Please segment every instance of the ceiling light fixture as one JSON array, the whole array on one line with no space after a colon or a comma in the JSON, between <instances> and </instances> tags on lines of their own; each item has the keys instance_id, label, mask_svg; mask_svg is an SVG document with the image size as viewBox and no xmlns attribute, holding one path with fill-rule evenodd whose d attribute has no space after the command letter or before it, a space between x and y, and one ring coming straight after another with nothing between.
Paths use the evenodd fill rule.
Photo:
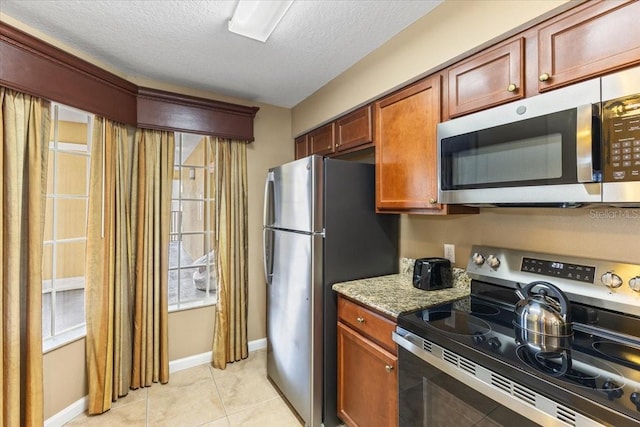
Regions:
<instances>
[{"instance_id":1,"label":"ceiling light fixture","mask_svg":"<svg viewBox=\"0 0 640 427\"><path fill-rule=\"evenodd\" d=\"M228 23L228 30L234 33L263 42L267 40L289 8L294 0L239 0L232 18Z\"/></svg>"}]
</instances>

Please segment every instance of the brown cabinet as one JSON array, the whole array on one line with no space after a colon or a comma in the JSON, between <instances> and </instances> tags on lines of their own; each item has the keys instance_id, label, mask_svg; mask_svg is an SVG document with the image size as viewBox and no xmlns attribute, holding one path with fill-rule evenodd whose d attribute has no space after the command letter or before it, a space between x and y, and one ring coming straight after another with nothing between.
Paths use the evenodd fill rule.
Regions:
<instances>
[{"instance_id":1,"label":"brown cabinet","mask_svg":"<svg viewBox=\"0 0 640 427\"><path fill-rule=\"evenodd\" d=\"M640 62L640 1L592 1L540 26L538 30L538 89L543 91L566 85L571 83L611 72Z\"/></svg>"},{"instance_id":2,"label":"brown cabinet","mask_svg":"<svg viewBox=\"0 0 640 427\"><path fill-rule=\"evenodd\" d=\"M411 209L438 210L442 208L437 202L436 147L436 128L440 120L440 74L420 81L374 103L376 154L376 206L379 211L399 211Z\"/></svg>"},{"instance_id":3,"label":"brown cabinet","mask_svg":"<svg viewBox=\"0 0 640 427\"><path fill-rule=\"evenodd\" d=\"M507 43L481 52L462 62L448 69L448 117L455 117L522 98L526 94L523 87L524 81L524 38L519 38Z\"/></svg>"},{"instance_id":4,"label":"brown cabinet","mask_svg":"<svg viewBox=\"0 0 640 427\"><path fill-rule=\"evenodd\" d=\"M303 158L309 155L309 150L308 135L306 134L296 138L294 142L295 148L295 159Z\"/></svg>"},{"instance_id":5,"label":"brown cabinet","mask_svg":"<svg viewBox=\"0 0 640 427\"><path fill-rule=\"evenodd\" d=\"M312 131L308 134L309 148L309 154L327 155L332 154L335 150L335 123L332 122Z\"/></svg>"},{"instance_id":6,"label":"brown cabinet","mask_svg":"<svg viewBox=\"0 0 640 427\"><path fill-rule=\"evenodd\" d=\"M299 137L295 139L295 158L298 159L313 154L328 156L333 156L345 154L371 147L374 145L373 136L373 126L372 109L371 105L367 105L352 112L336 120Z\"/></svg>"},{"instance_id":7,"label":"brown cabinet","mask_svg":"<svg viewBox=\"0 0 640 427\"><path fill-rule=\"evenodd\" d=\"M395 323L359 305L339 296L338 301L338 326L337 338L338 360L338 415L348 426L387 427L398 425L398 404L397 351L390 334L395 327Z\"/></svg>"},{"instance_id":8,"label":"brown cabinet","mask_svg":"<svg viewBox=\"0 0 640 427\"><path fill-rule=\"evenodd\" d=\"M369 105L352 112L337 120L335 125L336 137L335 136L337 152L353 151L355 149L361 149L373 144L373 132L371 106Z\"/></svg>"}]
</instances>

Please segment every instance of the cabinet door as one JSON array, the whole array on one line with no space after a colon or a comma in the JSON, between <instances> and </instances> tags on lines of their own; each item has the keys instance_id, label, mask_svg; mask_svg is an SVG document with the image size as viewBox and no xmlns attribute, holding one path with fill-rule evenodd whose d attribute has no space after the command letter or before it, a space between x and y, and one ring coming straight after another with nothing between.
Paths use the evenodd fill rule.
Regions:
<instances>
[{"instance_id":1,"label":"cabinet door","mask_svg":"<svg viewBox=\"0 0 640 427\"><path fill-rule=\"evenodd\" d=\"M369 105L353 112L341 118L336 121L336 146L338 151L341 152L372 143L373 139L373 130L372 123L371 106Z\"/></svg>"},{"instance_id":2,"label":"cabinet door","mask_svg":"<svg viewBox=\"0 0 640 427\"><path fill-rule=\"evenodd\" d=\"M437 203L436 128L440 120L440 107L441 91L440 76L438 75L418 82L375 103L376 179L376 206L379 211L400 211L412 209L423 209L438 210L442 207Z\"/></svg>"},{"instance_id":3,"label":"cabinet door","mask_svg":"<svg viewBox=\"0 0 640 427\"><path fill-rule=\"evenodd\" d=\"M378 346L350 328L339 322L337 339L338 357L338 416L349 426L383 427L396 426L398 422L398 406L397 357Z\"/></svg>"},{"instance_id":4,"label":"cabinet door","mask_svg":"<svg viewBox=\"0 0 640 427\"><path fill-rule=\"evenodd\" d=\"M295 159L298 159L306 157L309 155L308 139L308 135L305 134L295 139Z\"/></svg>"},{"instance_id":5,"label":"cabinet door","mask_svg":"<svg viewBox=\"0 0 640 427\"><path fill-rule=\"evenodd\" d=\"M564 17L538 29L539 90L543 91L599 75L640 62L640 1L599 1L589 2L587 7L581 8L573 14L570 12Z\"/></svg>"},{"instance_id":6,"label":"cabinet door","mask_svg":"<svg viewBox=\"0 0 640 427\"><path fill-rule=\"evenodd\" d=\"M334 132L335 124L332 122L313 131L308 134L310 154L327 155L333 153L335 148L334 145Z\"/></svg>"},{"instance_id":7,"label":"cabinet door","mask_svg":"<svg viewBox=\"0 0 640 427\"><path fill-rule=\"evenodd\" d=\"M523 54L524 38L519 38L509 43L475 55L463 62L450 68L448 72L448 117L453 117L522 98L525 92L523 87L524 79Z\"/></svg>"}]
</instances>

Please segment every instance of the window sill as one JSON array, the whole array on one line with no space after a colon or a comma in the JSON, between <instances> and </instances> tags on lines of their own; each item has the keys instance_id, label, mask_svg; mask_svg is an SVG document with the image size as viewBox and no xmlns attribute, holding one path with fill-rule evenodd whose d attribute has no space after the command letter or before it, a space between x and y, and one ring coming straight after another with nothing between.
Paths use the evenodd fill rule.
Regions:
<instances>
[{"instance_id":1,"label":"window sill","mask_svg":"<svg viewBox=\"0 0 640 427\"><path fill-rule=\"evenodd\" d=\"M50 337L43 340L43 354L47 353L62 347L86 337L86 325L82 325L82 326L61 334L54 337Z\"/></svg>"},{"instance_id":2,"label":"window sill","mask_svg":"<svg viewBox=\"0 0 640 427\"><path fill-rule=\"evenodd\" d=\"M211 299L196 301L192 301L181 303L174 304L170 305L168 309L169 313L187 310L196 308L200 308L210 306L215 306L217 303L217 298L215 299Z\"/></svg>"}]
</instances>

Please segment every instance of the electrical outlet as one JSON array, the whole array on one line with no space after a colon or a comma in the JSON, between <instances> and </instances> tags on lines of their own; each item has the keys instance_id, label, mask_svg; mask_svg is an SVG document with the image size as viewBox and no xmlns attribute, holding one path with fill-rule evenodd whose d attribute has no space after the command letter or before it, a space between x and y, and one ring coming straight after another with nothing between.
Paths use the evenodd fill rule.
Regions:
<instances>
[{"instance_id":1,"label":"electrical outlet","mask_svg":"<svg viewBox=\"0 0 640 427\"><path fill-rule=\"evenodd\" d=\"M452 264L455 263L455 245L453 244L444 244L444 258L450 260Z\"/></svg>"}]
</instances>

